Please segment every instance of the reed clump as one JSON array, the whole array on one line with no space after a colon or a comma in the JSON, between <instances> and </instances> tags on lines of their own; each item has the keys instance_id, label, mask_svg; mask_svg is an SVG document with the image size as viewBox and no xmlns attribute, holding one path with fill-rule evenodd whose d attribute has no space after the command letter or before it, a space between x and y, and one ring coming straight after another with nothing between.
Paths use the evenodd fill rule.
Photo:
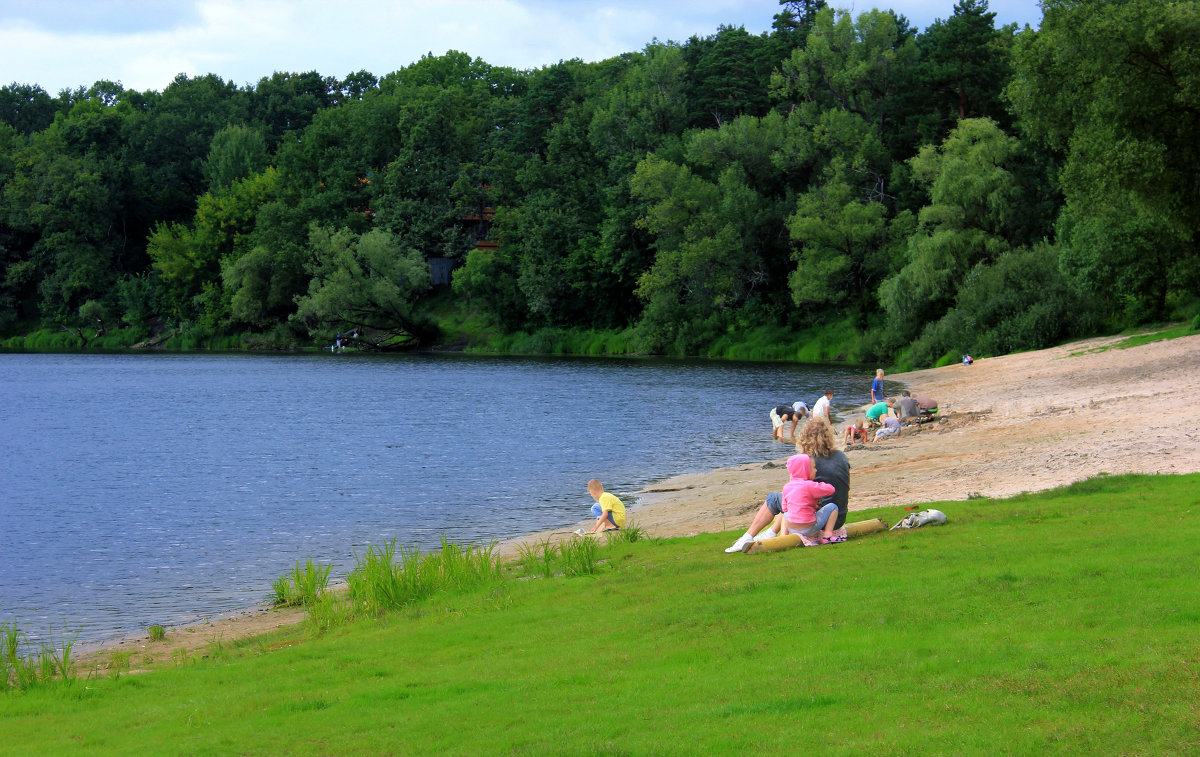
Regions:
<instances>
[{"instance_id":1,"label":"reed clump","mask_svg":"<svg viewBox=\"0 0 1200 757\"><path fill-rule=\"evenodd\" d=\"M273 582L273 604L277 606L292 607L308 607L314 604L317 600L328 588L328 580L332 566L313 562L310 558L302 568L298 559L293 570Z\"/></svg>"},{"instance_id":2,"label":"reed clump","mask_svg":"<svg viewBox=\"0 0 1200 757\"><path fill-rule=\"evenodd\" d=\"M631 522L624 527L618 530L609 530L604 532L608 544L630 544L647 539L648 535L646 531L635 523Z\"/></svg>"},{"instance_id":3,"label":"reed clump","mask_svg":"<svg viewBox=\"0 0 1200 757\"><path fill-rule=\"evenodd\" d=\"M540 576L548 579L553 576L558 554L558 546L551 542L551 538L547 537L538 542L519 544L517 562L526 576Z\"/></svg>"},{"instance_id":4,"label":"reed clump","mask_svg":"<svg viewBox=\"0 0 1200 757\"><path fill-rule=\"evenodd\" d=\"M24 632L20 630L16 623L1 623L0 628L0 691L15 689L23 690L52 681L73 682L76 676L73 652L78 633L65 628L57 637L51 627L48 641L39 642L36 650Z\"/></svg>"},{"instance_id":5,"label":"reed clump","mask_svg":"<svg viewBox=\"0 0 1200 757\"><path fill-rule=\"evenodd\" d=\"M578 576L595 574L598 566L599 546L597 540L591 536L575 536L560 545L560 549L564 574L568 576Z\"/></svg>"},{"instance_id":6,"label":"reed clump","mask_svg":"<svg viewBox=\"0 0 1200 757\"><path fill-rule=\"evenodd\" d=\"M440 551L424 554L417 548L401 546L397 552L395 539L381 546L370 546L366 553L356 558L356 565L347 577L348 595L356 610L366 614L377 614L403 608L445 589L462 589L498 580L502 573L495 545L463 547L442 537Z\"/></svg>"}]
</instances>

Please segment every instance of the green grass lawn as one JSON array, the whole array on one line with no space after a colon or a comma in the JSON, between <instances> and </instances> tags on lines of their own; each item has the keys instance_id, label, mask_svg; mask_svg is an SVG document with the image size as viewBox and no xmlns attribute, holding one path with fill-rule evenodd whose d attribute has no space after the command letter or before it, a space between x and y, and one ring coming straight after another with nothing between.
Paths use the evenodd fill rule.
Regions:
<instances>
[{"instance_id":1,"label":"green grass lawn","mask_svg":"<svg viewBox=\"0 0 1200 757\"><path fill-rule=\"evenodd\" d=\"M873 535L833 546L752 556L723 554L734 533L604 546L598 574L581 577L521 578L519 568L479 589L439 595L377 620L359 621L311 639L305 626L237 645L214 644L209 657L143 675L86 678L0 693L0 754L321 754L719 754L749 751L794 754L1198 754L1200 748L1200 475L1100 478L1038 495L942 503L947 526ZM895 522L903 513L895 509L860 514Z\"/></svg>"}]
</instances>

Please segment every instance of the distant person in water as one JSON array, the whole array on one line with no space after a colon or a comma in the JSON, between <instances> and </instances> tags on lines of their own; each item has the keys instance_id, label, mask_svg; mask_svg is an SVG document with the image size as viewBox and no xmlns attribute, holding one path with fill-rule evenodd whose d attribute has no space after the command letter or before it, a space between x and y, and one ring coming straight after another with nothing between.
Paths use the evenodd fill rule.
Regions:
<instances>
[{"instance_id":1,"label":"distant person in water","mask_svg":"<svg viewBox=\"0 0 1200 757\"><path fill-rule=\"evenodd\" d=\"M784 423L791 421L789 438L794 438L796 428L800 420L807 416L807 409L797 409L791 405L781 405L773 408L770 413L773 438L779 441L783 441L782 430Z\"/></svg>"},{"instance_id":2,"label":"distant person in water","mask_svg":"<svg viewBox=\"0 0 1200 757\"><path fill-rule=\"evenodd\" d=\"M871 391L871 402L875 403L886 400L886 397L883 384L884 374L884 369L877 369L875 378L872 384Z\"/></svg>"},{"instance_id":3,"label":"distant person in water","mask_svg":"<svg viewBox=\"0 0 1200 757\"><path fill-rule=\"evenodd\" d=\"M596 502L591 509L592 516L596 518L596 522L588 532L579 529L576 533L594 533L601 531L621 529L626 523L626 512L622 501L614 495L605 491L600 481L596 479L588 481L587 488L588 492Z\"/></svg>"}]
</instances>

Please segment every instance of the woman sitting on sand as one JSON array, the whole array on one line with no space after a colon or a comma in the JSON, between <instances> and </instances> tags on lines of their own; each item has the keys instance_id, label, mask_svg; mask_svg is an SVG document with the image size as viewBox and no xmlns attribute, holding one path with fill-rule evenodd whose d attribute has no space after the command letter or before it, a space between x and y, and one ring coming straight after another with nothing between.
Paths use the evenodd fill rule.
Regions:
<instances>
[{"instance_id":1,"label":"woman sitting on sand","mask_svg":"<svg viewBox=\"0 0 1200 757\"><path fill-rule=\"evenodd\" d=\"M810 456L814 465L813 480L833 485L834 493L821 499L822 506L831 502L837 506L836 520L831 528L826 528L830 533L828 542L844 541L846 537L845 521L847 512L849 487L849 461L844 452L836 449L836 438L830 425L821 418L811 418L801 431L797 447L804 453ZM782 511L782 492L773 492L767 496L766 500L756 513L747 532L726 549L727 553L739 552L747 543L776 537L778 533L770 525ZM819 532L815 537L801 533L800 537L805 547L823 543L825 536Z\"/></svg>"}]
</instances>

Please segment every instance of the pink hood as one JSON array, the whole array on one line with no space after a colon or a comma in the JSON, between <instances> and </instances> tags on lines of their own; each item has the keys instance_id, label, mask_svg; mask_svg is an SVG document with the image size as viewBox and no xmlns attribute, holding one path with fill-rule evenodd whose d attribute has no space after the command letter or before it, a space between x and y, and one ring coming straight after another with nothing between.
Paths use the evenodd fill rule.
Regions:
<instances>
[{"instance_id":1,"label":"pink hood","mask_svg":"<svg viewBox=\"0 0 1200 757\"><path fill-rule=\"evenodd\" d=\"M812 479L812 465L810 457L806 454L797 454L788 458L786 462L790 480L807 479Z\"/></svg>"}]
</instances>

